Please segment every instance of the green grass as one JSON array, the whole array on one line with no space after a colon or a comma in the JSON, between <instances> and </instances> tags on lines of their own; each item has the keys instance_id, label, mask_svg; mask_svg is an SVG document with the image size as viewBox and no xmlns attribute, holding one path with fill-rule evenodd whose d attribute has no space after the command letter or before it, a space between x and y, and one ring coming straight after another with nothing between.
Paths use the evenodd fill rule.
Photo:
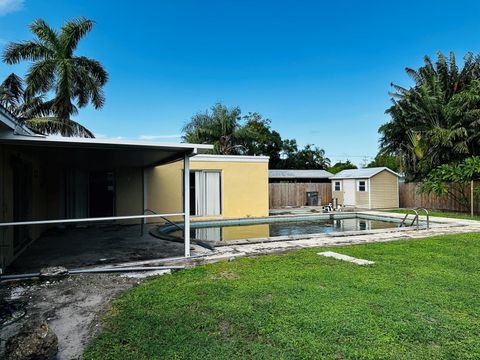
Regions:
<instances>
[{"instance_id":1,"label":"green grass","mask_svg":"<svg viewBox=\"0 0 480 360\"><path fill-rule=\"evenodd\" d=\"M430 216L433 216L449 218L463 219L472 220L476 220L480 221L480 216L476 215L472 217L468 214L462 213L447 212L435 211L429 211ZM413 211L405 209L396 209L394 210L387 210L387 212L396 213L407 214L405 213L413 214ZM424 215L424 212L420 212L420 215Z\"/></svg>"},{"instance_id":2,"label":"green grass","mask_svg":"<svg viewBox=\"0 0 480 360\"><path fill-rule=\"evenodd\" d=\"M197 267L148 281L115 300L104 321L104 329L92 342L83 356L87 359L363 359L480 359L480 234L464 234L425 239L333 248L332 250L356 257L376 261L375 265L364 267L316 255L318 248L290 252L282 255L247 258Z\"/></svg>"}]
</instances>

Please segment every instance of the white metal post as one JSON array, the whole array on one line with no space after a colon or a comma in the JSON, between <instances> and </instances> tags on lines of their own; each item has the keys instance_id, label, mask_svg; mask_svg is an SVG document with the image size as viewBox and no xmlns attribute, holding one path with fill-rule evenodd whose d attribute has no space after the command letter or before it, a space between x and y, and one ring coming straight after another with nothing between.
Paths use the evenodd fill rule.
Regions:
<instances>
[{"instance_id":1,"label":"white metal post","mask_svg":"<svg viewBox=\"0 0 480 360\"><path fill-rule=\"evenodd\" d=\"M145 211L148 207L148 197L147 178L148 174L147 173L147 169L145 168L142 169L143 190L143 206L142 213L145 214ZM145 224L147 223L147 219L145 217L143 220L143 224Z\"/></svg>"},{"instance_id":2,"label":"white metal post","mask_svg":"<svg viewBox=\"0 0 480 360\"><path fill-rule=\"evenodd\" d=\"M184 159L184 182L183 180L184 186L183 194L184 204L184 235L185 257L190 257L190 183L189 185L190 179L190 173L189 158L188 154L185 154Z\"/></svg>"}]
</instances>

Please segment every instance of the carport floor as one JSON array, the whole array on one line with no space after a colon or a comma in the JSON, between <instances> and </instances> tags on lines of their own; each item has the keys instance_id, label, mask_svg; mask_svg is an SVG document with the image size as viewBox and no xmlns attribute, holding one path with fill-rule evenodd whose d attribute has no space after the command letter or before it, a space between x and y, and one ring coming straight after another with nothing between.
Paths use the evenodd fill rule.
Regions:
<instances>
[{"instance_id":1,"label":"carport floor","mask_svg":"<svg viewBox=\"0 0 480 360\"><path fill-rule=\"evenodd\" d=\"M80 228L52 229L46 232L29 246L11 265L8 269L8 273L25 273L36 272L46 266L63 266L68 269L126 262L184 256L184 247L182 243L161 240L149 234L149 228L154 225L145 226L144 236L140 236L140 225L105 225Z\"/></svg>"}]
</instances>

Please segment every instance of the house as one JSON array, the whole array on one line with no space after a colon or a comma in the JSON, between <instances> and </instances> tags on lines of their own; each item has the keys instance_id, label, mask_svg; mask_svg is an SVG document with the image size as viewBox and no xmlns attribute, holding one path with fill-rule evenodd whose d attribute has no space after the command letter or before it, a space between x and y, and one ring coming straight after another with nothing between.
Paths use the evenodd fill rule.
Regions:
<instances>
[{"instance_id":1,"label":"house","mask_svg":"<svg viewBox=\"0 0 480 360\"><path fill-rule=\"evenodd\" d=\"M386 167L378 167L376 168L352 169L342 171L330 178L332 183L332 198L336 199L340 205L369 209L382 208L399 208L399 174L398 174Z\"/></svg>"},{"instance_id":2,"label":"house","mask_svg":"<svg viewBox=\"0 0 480 360\"><path fill-rule=\"evenodd\" d=\"M330 177L334 175L328 171L322 170L281 170L273 169L269 171L269 183L330 183Z\"/></svg>"},{"instance_id":3,"label":"house","mask_svg":"<svg viewBox=\"0 0 480 360\"><path fill-rule=\"evenodd\" d=\"M184 256L190 256L190 220L268 216L268 157L204 155L213 146L204 144L166 143L102 139L68 138L38 135L20 124L11 113L0 107L0 206L0 273L28 248L35 248L44 243L46 231L53 228L72 230L61 239L57 239L59 246L49 244L58 254L70 247L72 254L79 251L72 239L82 242L81 247L86 252L95 253L90 244L98 247L104 239L116 252L120 247L112 242L112 237L96 238L106 226L114 227L116 234L113 238L121 240L123 247L128 240L133 244L126 253L138 253L140 231L130 230L128 239L121 232L132 227L122 225L138 225L148 222L181 221L185 227ZM145 246L155 246L159 239L152 239L150 244L143 238ZM94 236L79 234L84 229L92 229L87 233ZM44 246L38 253L47 254ZM140 250L147 254L152 248ZM101 250L108 255L110 250Z\"/></svg>"},{"instance_id":4,"label":"house","mask_svg":"<svg viewBox=\"0 0 480 360\"><path fill-rule=\"evenodd\" d=\"M264 156L214 155L203 154L194 156L190 160L190 213L192 221L201 220L226 219L252 217L263 217L269 215L268 192L268 170L269 158ZM149 171L148 178L149 198L146 206L160 212L167 213L175 212L182 208L181 184L182 170L181 163L177 162L155 167Z\"/></svg>"}]
</instances>

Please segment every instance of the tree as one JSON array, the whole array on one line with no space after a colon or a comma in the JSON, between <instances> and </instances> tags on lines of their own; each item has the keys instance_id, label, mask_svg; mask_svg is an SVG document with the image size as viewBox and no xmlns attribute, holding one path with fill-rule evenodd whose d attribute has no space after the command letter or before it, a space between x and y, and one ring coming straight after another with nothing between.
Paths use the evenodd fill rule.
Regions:
<instances>
[{"instance_id":1,"label":"tree","mask_svg":"<svg viewBox=\"0 0 480 360\"><path fill-rule=\"evenodd\" d=\"M60 122L47 116L51 113L47 104L45 104L43 95L29 97L25 96L25 91L22 79L12 72L0 85L0 104L10 112L20 121L35 131L42 133L48 133L50 132L43 129L44 126L51 130L50 133L69 133L84 137L94 137L93 133L89 130L73 120L69 120L65 122Z\"/></svg>"},{"instance_id":2,"label":"tree","mask_svg":"<svg viewBox=\"0 0 480 360\"><path fill-rule=\"evenodd\" d=\"M341 162L341 161L336 163L332 166L327 169L330 172L334 174L335 174L343 170L352 169L357 169L358 167L349 160L344 161L346 162Z\"/></svg>"},{"instance_id":3,"label":"tree","mask_svg":"<svg viewBox=\"0 0 480 360\"><path fill-rule=\"evenodd\" d=\"M388 154L381 152L379 152L376 156L374 160L367 164L366 168L381 167L387 167L392 170L398 173L399 169L397 162L397 159L395 155Z\"/></svg>"},{"instance_id":4,"label":"tree","mask_svg":"<svg viewBox=\"0 0 480 360\"><path fill-rule=\"evenodd\" d=\"M394 91L391 95L393 104L386 112L391 117L390 121L380 127L381 139L381 151L397 156L408 181L422 180L429 172L442 164L461 161L471 156L480 155L479 117L480 113L480 57L474 57L472 53L466 53L463 66L460 70L456 63L455 55L452 51L448 58L438 51L438 59L434 64L428 56L424 58L425 64L417 70L407 68L406 73L414 80L414 85L407 89L392 83Z\"/></svg>"},{"instance_id":5,"label":"tree","mask_svg":"<svg viewBox=\"0 0 480 360\"><path fill-rule=\"evenodd\" d=\"M321 169L326 170L330 165L330 159L325 156L325 151L317 147L312 144L307 144L304 148L297 152L294 156L296 164L296 169Z\"/></svg>"},{"instance_id":6,"label":"tree","mask_svg":"<svg viewBox=\"0 0 480 360\"><path fill-rule=\"evenodd\" d=\"M78 108L82 108L91 103L97 109L103 107L105 100L103 88L108 79L108 75L102 65L97 60L75 55L75 51L81 39L85 37L92 29L94 25L93 21L83 18L79 18L64 23L59 32L51 28L44 20L38 19L29 26L36 39L17 43L11 43L6 46L3 55L3 61L9 64L16 64L23 60L32 62L26 76L25 102L27 103L34 97L47 95L53 93L53 98L44 102L43 107L49 111L50 117L29 119L27 125L44 133L60 133L65 136L94 136L69 118L78 113Z\"/></svg>"},{"instance_id":7,"label":"tree","mask_svg":"<svg viewBox=\"0 0 480 360\"><path fill-rule=\"evenodd\" d=\"M264 118L261 114L255 113L249 113L241 119L245 122L241 127L239 131L239 137L242 144L241 150L244 155L261 155L270 157L269 166L271 168L278 168L281 162L280 153L282 149L282 140L280 134L276 131L271 129L271 120Z\"/></svg>"},{"instance_id":8,"label":"tree","mask_svg":"<svg viewBox=\"0 0 480 360\"><path fill-rule=\"evenodd\" d=\"M214 145L213 153L216 154L228 155L240 153L243 146L241 143L244 133L240 132L240 120L241 111L239 107L228 108L224 105L218 103L211 108L211 110L195 114L188 123L181 129L185 133L182 137L184 141L194 143L206 143Z\"/></svg>"},{"instance_id":9,"label":"tree","mask_svg":"<svg viewBox=\"0 0 480 360\"><path fill-rule=\"evenodd\" d=\"M471 215L473 216L473 209L474 195L480 193L480 187L475 187L473 182L480 179L480 157L472 157L464 160L463 162L455 164L444 164L431 171L423 181L420 187L420 191L426 193L434 193L440 196L448 196L460 205L466 208L470 202ZM467 186L470 182L470 191L467 190Z\"/></svg>"}]
</instances>

